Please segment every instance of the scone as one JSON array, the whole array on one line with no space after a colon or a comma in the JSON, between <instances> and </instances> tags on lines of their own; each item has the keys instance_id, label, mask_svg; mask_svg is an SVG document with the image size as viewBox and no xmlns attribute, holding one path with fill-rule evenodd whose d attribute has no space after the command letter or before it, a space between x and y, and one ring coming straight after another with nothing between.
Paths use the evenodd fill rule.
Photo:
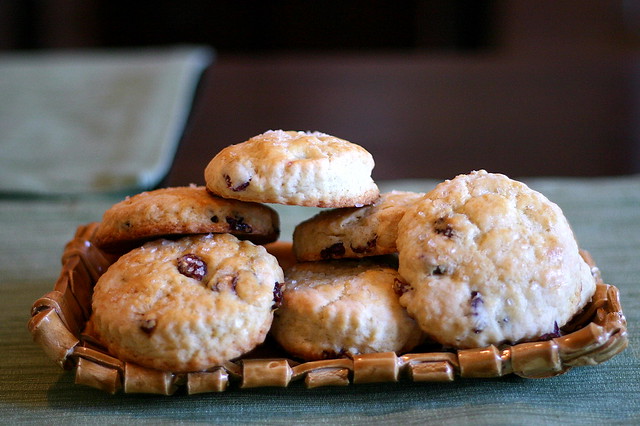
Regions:
<instances>
[{"instance_id":1,"label":"scone","mask_svg":"<svg viewBox=\"0 0 640 426\"><path fill-rule=\"evenodd\" d=\"M140 193L115 204L105 212L93 240L94 244L105 251L116 252L123 252L152 239L174 235L181 236L187 234L212 233L230 233L240 238L261 244L275 241L279 235L279 218L276 211L265 205L221 198L212 195L202 186L187 186L166 188Z\"/></svg>"},{"instance_id":2,"label":"scone","mask_svg":"<svg viewBox=\"0 0 640 426\"><path fill-rule=\"evenodd\" d=\"M158 240L150 242L125 254L102 275L95 286L92 303L92 323L98 339L109 351L120 359L146 367L175 372L200 371L241 356L263 342L272 323L274 306L279 302L283 273L275 258L262 247L247 241L241 241L229 234L209 234L186 237L178 240Z\"/></svg>"},{"instance_id":3,"label":"scone","mask_svg":"<svg viewBox=\"0 0 640 426\"><path fill-rule=\"evenodd\" d=\"M351 207L371 204L379 195L378 187L370 176L375 163L370 153L360 146L320 132L301 132L276 130L263 133L244 142L224 148L211 160L205 170L206 187L213 193L223 197L255 202L320 207Z\"/></svg>"},{"instance_id":4,"label":"scone","mask_svg":"<svg viewBox=\"0 0 640 426\"><path fill-rule=\"evenodd\" d=\"M400 300L426 333L443 345L458 348L471 348L503 343L514 343L556 333L590 300L595 290L595 281L589 267L581 257L572 231L560 208L539 193L503 175L478 171L441 183L423 199L409 208L400 222L398 230L399 272L409 284Z\"/></svg>"},{"instance_id":5,"label":"scone","mask_svg":"<svg viewBox=\"0 0 640 426\"><path fill-rule=\"evenodd\" d=\"M421 341L422 334L418 326L400 305L395 289L402 286L396 270L382 263L377 263L371 260L335 260L329 261L299 263L287 270L282 305L276 313L271 331L277 342L289 353L304 360L315 360L368 353L392 351L403 352L410 350Z\"/></svg>"},{"instance_id":6,"label":"scone","mask_svg":"<svg viewBox=\"0 0 640 426\"><path fill-rule=\"evenodd\" d=\"M312 261L345 258L357 258L396 253L397 226L407 206L426 194L402 191L393 191L382 194L372 205L359 208L349 208L325 210L311 218L297 225L293 234L293 248L298 261Z\"/></svg>"}]
</instances>

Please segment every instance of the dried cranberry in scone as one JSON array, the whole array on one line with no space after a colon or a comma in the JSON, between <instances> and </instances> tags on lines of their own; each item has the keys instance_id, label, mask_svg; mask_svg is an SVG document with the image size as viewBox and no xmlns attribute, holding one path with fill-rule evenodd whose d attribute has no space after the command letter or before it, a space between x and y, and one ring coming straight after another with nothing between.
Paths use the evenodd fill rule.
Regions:
<instances>
[{"instance_id":1,"label":"dried cranberry in scone","mask_svg":"<svg viewBox=\"0 0 640 426\"><path fill-rule=\"evenodd\" d=\"M183 275L197 280L202 281L207 272L207 266L204 260L200 257L194 254L186 254L177 259L177 268L179 272Z\"/></svg>"}]
</instances>

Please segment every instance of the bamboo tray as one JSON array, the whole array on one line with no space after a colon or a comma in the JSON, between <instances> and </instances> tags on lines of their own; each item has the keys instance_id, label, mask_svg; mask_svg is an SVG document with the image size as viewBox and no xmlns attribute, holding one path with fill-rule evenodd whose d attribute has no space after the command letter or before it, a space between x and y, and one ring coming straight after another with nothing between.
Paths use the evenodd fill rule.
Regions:
<instances>
[{"instance_id":1,"label":"bamboo tray","mask_svg":"<svg viewBox=\"0 0 640 426\"><path fill-rule=\"evenodd\" d=\"M53 289L33 303L28 329L34 340L54 362L64 369L75 369L75 383L100 389L107 392L144 393L171 395L182 387L189 394L224 391L230 387L248 388L270 386L286 387L291 381L303 380L308 388L323 386L343 386L360 383L410 381L421 382L449 382L461 378L490 378L513 374L527 378L541 378L559 375L574 367L601 364L624 350L628 344L626 321L620 305L618 288L603 283L598 270L588 253L582 252L597 280L597 290L590 304L562 330L562 336L548 340L476 349L398 354L392 352L361 355L353 357L300 363L288 358L284 352L258 351L242 358L204 372L178 373L150 369L116 359L96 343L84 328L90 314L92 287L113 260L92 245L90 240L98 224L92 223L78 228L75 237L66 245L62 258L62 271Z\"/></svg>"}]
</instances>

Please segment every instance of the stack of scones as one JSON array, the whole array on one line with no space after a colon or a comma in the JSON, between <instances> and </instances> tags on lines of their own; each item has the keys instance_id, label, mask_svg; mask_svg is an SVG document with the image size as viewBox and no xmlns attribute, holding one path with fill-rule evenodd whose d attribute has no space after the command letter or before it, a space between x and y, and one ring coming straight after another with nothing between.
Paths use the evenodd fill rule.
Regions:
<instances>
[{"instance_id":1,"label":"stack of scones","mask_svg":"<svg viewBox=\"0 0 640 426\"><path fill-rule=\"evenodd\" d=\"M589 267L581 257L572 230L559 207L524 184L502 175L478 170L443 182L427 193L396 191L381 194L371 175L375 163L370 153L360 146L321 132L269 131L218 152L203 172L206 186L173 187L140 193L112 206L105 213L92 242L102 250L118 257L94 287L90 327L97 340L119 359L150 368L176 372L205 371L249 353L271 335L290 356L305 361L390 351L405 353L425 342L453 350L523 342L558 336L562 327L591 300L597 285ZM279 218L271 203L325 208L295 227L292 243L279 250L270 249L279 238Z\"/></svg>"}]
</instances>

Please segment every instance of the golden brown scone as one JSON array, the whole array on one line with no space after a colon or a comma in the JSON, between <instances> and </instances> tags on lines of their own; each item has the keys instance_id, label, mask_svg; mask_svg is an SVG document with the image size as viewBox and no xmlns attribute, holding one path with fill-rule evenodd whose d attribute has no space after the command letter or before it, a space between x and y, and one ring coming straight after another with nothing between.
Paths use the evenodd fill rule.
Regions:
<instances>
[{"instance_id":1,"label":"golden brown scone","mask_svg":"<svg viewBox=\"0 0 640 426\"><path fill-rule=\"evenodd\" d=\"M375 163L370 153L360 146L320 132L304 132L276 130L263 133L244 142L226 147L213 158L205 169L205 179L207 187L213 193L223 197L255 202L322 207L351 207L371 204L379 196L379 189L370 176Z\"/></svg>"},{"instance_id":2,"label":"golden brown scone","mask_svg":"<svg viewBox=\"0 0 640 426\"><path fill-rule=\"evenodd\" d=\"M400 305L395 289L398 285L399 277L396 269L371 259L363 260L340 260L298 263L287 270L282 305L276 313L271 333L284 349L295 356L307 360L313 360L368 353L392 351L403 352L410 350L422 340L422 334L418 326Z\"/></svg>"},{"instance_id":3,"label":"golden brown scone","mask_svg":"<svg viewBox=\"0 0 640 426\"><path fill-rule=\"evenodd\" d=\"M116 252L124 252L147 241L160 237L177 236L204 233L230 233L242 239L247 239L260 244L275 241L279 235L279 218L276 211L265 205L225 199L212 195L202 186L189 186L158 189L138 194L119 202L106 211L93 239L94 244L105 251Z\"/></svg>"},{"instance_id":4,"label":"golden brown scone","mask_svg":"<svg viewBox=\"0 0 640 426\"><path fill-rule=\"evenodd\" d=\"M426 333L443 345L459 348L483 347L492 344L513 343L555 333L585 306L595 292L595 281L589 267L581 257L572 231L560 208L539 193L503 175L478 171L441 183L423 199L410 207L400 221L398 230L399 272L409 284L400 300Z\"/></svg>"},{"instance_id":5,"label":"golden brown scone","mask_svg":"<svg viewBox=\"0 0 640 426\"><path fill-rule=\"evenodd\" d=\"M345 258L357 258L396 253L397 224L404 214L405 208L426 194L402 191L392 191L381 195L372 205L359 208L349 208L326 210L297 225L293 235L293 243L294 253L299 261L312 261Z\"/></svg>"},{"instance_id":6,"label":"golden brown scone","mask_svg":"<svg viewBox=\"0 0 640 426\"><path fill-rule=\"evenodd\" d=\"M257 246L248 241L241 241L229 234L209 234L186 237L178 240L158 240L150 242L125 254L102 275L95 286L92 303L92 324L99 340L119 359L151 368L175 372L200 371L241 356L263 342L272 322L274 309L279 301L283 273L275 258L261 246Z\"/></svg>"}]
</instances>

